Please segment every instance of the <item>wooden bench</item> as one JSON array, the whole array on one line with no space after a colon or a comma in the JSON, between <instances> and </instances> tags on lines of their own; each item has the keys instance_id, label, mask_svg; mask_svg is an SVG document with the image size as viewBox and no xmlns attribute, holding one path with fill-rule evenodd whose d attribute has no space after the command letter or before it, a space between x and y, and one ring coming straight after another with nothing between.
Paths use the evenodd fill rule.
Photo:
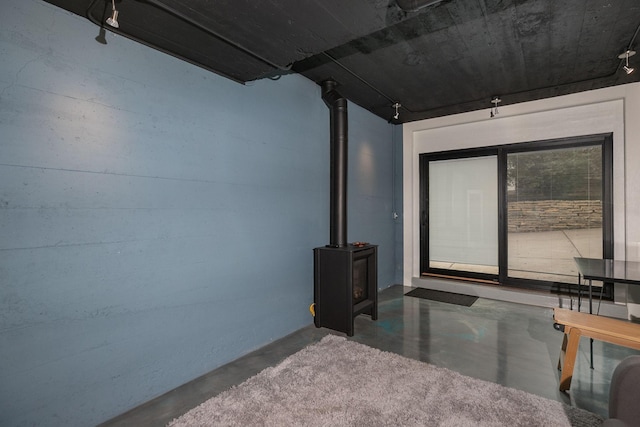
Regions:
<instances>
[{"instance_id":1,"label":"wooden bench","mask_svg":"<svg viewBox=\"0 0 640 427\"><path fill-rule=\"evenodd\" d=\"M559 308L554 308L554 319L556 323L564 333L562 347L558 367L561 371L559 391L567 391L570 387L572 376L580 340L582 336L635 349L640 350L640 324L632 323L628 321L590 314Z\"/></svg>"}]
</instances>

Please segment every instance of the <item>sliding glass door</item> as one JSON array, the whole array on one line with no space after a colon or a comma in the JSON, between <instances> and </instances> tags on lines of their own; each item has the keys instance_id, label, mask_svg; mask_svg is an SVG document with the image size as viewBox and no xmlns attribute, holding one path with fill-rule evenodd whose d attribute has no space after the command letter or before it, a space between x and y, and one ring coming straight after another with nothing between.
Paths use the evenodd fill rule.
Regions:
<instances>
[{"instance_id":1,"label":"sliding glass door","mask_svg":"<svg viewBox=\"0 0 640 427\"><path fill-rule=\"evenodd\" d=\"M612 227L612 135L590 136L421 155L421 272L425 275L449 276L482 280L513 286L549 289L578 283L574 257L613 258Z\"/></svg>"}]
</instances>

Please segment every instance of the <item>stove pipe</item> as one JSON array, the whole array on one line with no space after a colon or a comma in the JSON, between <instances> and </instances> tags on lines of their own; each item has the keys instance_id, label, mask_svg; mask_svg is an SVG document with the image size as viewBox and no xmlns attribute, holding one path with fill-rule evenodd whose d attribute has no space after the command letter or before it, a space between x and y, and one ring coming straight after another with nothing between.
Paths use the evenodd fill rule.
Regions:
<instances>
[{"instance_id":1,"label":"stove pipe","mask_svg":"<svg viewBox=\"0 0 640 427\"><path fill-rule=\"evenodd\" d=\"M333 80L322 81L322 99L330 110L330 242L329 247L343 247L347 245L347 174L348 152L348 128L347 101L335 88L337 84Z\"/></svg>"}]
</instances>

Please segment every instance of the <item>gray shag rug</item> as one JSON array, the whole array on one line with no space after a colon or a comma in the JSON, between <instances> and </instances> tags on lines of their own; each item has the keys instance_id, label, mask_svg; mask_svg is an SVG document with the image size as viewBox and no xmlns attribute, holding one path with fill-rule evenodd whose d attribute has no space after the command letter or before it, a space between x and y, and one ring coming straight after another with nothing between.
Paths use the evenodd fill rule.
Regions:
<instances>
[{"instance_id":1,"label":"gray shag rug","mask_svg":"<svg viewBox=\"0 0 640 427\"><path fill-rule=\"evenodd\" d=\"M455 427L475 426L600 426L603 418L593 413L521 391L465 376L450 370L382 351L334 335L330 335L287 358L275 367L268 368L253 377L207 401L171 422L170 426L447 426Z\"/></svg>"}]
</instances>

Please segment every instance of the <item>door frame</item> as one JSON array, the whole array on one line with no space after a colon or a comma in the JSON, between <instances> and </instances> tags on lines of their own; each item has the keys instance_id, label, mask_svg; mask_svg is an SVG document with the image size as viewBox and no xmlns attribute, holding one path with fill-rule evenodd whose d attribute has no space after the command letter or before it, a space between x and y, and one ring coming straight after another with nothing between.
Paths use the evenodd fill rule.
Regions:
<instances>
[{"instance_id":1,"label":"door frame","mask_svg":"<svg viewBox=\"0 0 640 427\"><path fill-rule=\"evenodd\" d=\"M590 135L561 138L486 147L419 154L419 202L420 216L419 220L420 276L448 277L484 283L489 283L520 288L550 291L556 293L570 292L574 287L566 283L508 277L507 180L507 156L511 153L540 151L554 149L583 147L600 145L602 149L602 213L603 217L602 230L603 258L614 259L613 221L613 133L603 133ZM428 192L429 162L434 161L496 155L498 159L498 271L498 275L436 268L429 267L429 243L428 239L429 221L429 196ZM603 298L613 299L613 283L605 283Z\"/></svg>"}]
</instances>

